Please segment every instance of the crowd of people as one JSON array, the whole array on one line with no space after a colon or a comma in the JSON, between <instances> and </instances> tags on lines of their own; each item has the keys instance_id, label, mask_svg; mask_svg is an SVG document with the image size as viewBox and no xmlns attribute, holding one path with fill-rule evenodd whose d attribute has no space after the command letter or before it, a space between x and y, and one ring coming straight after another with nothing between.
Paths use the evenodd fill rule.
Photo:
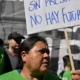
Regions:
<instances>
[{"instance_id":1,"label":"crowd of people","mask_svg":"<svg viewBox=\"0 0 80 80\"><path fill-rule=\"evenodd\" d=\"M29 37L25 39L25 37L19 33L17 32L12 32L8 37L8 47L6 49L2 46L4 46L4 42L1 38L0 41L0 80L80 80L80 71L75 70L73 71L72 71L70 63L69 57L68 55L63 57L64 65L64 71L58 76L54 74L49 71L50 59L49 53L50 53L49 49L48 44L45 38L42 37L37 35L37 36L30 35ZM22 39L24 39L23 43L22 40Z\"/></svg>"}]
</instances>

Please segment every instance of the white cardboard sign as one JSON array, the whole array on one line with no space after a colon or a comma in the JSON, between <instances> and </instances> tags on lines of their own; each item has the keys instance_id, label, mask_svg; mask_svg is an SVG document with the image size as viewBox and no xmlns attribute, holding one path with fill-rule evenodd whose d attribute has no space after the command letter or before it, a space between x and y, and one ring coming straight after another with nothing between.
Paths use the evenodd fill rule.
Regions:
<instances>
[{"instance_id":1,"label":"white cardboard sign","mask_svg":"<svg viewBox=\"0 0 80 80\"><path fill-rule=\"evenodd\" d=\"M26 19L27 34L31 34L40 32L45 31L47 31L55 29L63 28L72 26L79 25L80 23L80 0L24 0L25 15Z\"/></svg>"}]
</instances>

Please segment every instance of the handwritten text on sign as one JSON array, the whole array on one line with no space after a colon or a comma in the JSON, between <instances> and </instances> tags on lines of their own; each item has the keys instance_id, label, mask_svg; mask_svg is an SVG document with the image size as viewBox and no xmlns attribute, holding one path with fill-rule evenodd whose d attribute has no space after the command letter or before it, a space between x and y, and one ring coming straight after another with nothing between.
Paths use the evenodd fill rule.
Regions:
<instances>
[{"instance_id":1,"label":"handwritten text on sign","mask_svg":"<svg viewBox=\"0 0 80 80\"><path fill-rule=\"evenodd\" d=\"M80 0L75 1L77 0L24 0L25 12L26 19L27 29L27 33L30 34L39 32L44 31L46 31L54 29L62 28L71 26L78 25L80 24Z\"/></svg>"}]
</instances>

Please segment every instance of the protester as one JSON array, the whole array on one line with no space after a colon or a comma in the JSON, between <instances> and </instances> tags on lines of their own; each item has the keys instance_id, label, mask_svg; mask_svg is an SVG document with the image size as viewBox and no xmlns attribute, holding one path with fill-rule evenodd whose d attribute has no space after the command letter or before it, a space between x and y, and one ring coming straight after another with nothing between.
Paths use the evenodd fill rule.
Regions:
<instances>
[{"instance_id":1,"label":"protester","mask_svg":"<svg viewBox=\"0 0 80 80\"><path fill-rule=\"evenodd\" d=\"M18 69L17 70L13 70L13 71L7 73L0 76L0 80L61 80L58 78L59 77L53 74L48 71L49 69L49 63L50 65L49 61L50 63L49 58L49 51L47 41L43 38L39 36L31 36L29 37L22 42L20 46L20 52L18 57L19 57Z\"/></svg>"},{"instance_id":2,"label":"protester","mask_svg":"<svg viewBox=\"0 0 80 80\"><path fill-rule=\"evenodd\" d=\"M17 68L16 67L18 60L17 55L19 51L19 47L21 43L21 40L25 38L19 33L17 32L13 32L9 34L8 39L8 48L6 49L5 50L4 60L5 58L4 62L5 61L4 67L5 65L5 72L3 73L8 72L12 70Z\"/></svg>"},{"instance_id":3,"label":"protester","mask_svg":"<svg viewBox=\"0 0 80 80\"><path fill-rule=\"evenodd\" d=\"M4 50L3 45L4 47L4 42L0 37L0 74L4 73L3 72L4 64Z\"/></svg>"},{"instance_id":4,"label":"protester","mask_svg":"<svg viewBox=\"0 0 80 80\"><path fill-rule=\"evenodd\" d=\"M71 75L72 77L71 73L71 69L72 71L71 66L69 56L70 55L65 55L63 58L64 67L64 71L61 72L60 75L59 75L62 80L71 80Z\"/></svg>"}]
</instances>

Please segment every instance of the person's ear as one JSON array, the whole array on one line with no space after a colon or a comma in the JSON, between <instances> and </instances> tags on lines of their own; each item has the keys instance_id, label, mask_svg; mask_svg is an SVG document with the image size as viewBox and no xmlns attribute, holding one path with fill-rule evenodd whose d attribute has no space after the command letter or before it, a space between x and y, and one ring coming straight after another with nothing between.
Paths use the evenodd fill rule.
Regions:
<instances>
[{"instance_id":1,"label":"person's ear","mask_svg":"<svg viewBox=\"0 0 80 80\"><path fill-rule=\"evenodd\" d=\"M21 55L23 62L25 62L27 58L27 54L24 50L23 52L22 50Z\"/></svg>"}]
</instances>

